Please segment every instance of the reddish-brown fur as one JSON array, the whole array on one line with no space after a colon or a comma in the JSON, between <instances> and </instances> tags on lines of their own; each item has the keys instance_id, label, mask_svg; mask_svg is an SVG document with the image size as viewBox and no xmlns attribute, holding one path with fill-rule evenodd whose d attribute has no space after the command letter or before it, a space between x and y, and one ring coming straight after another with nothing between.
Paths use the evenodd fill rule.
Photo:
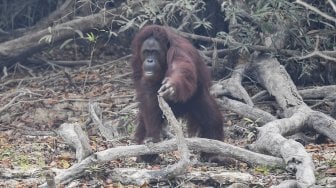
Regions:
<instances>
[{"instance_id":1,"label":"reddish-brown fur","mask_svg":"<svg viewBox=\"0 0 336 188\"><path fill-rule=\"evenodd\" d=\"M214 98L209 94L210 80L210 74L208 69L202 60L198 52L189 41L181 37L166 27L155 25L151 25L143 28L137 33L132 43L133 55L131 62L132 63L134 83L139 104L138 125L135 135L137 143L142 144L145 138L151 138L155 141L159 141L164 121L157 99L158 91L162 84L163 79L169 77L174 84L176 92L176 102L168 102L175 115L179 117L186 117L188 126L188 132L192 135L198 134L201 137L219 140L223 140L222 117ZM166 62L159 80L151 80L151 81L144 79L142 66L143 60L141 57L141 44L150 37L154 37L161 45L163 49L167 49L166 53Z\"/></svg>"}]
</instances>

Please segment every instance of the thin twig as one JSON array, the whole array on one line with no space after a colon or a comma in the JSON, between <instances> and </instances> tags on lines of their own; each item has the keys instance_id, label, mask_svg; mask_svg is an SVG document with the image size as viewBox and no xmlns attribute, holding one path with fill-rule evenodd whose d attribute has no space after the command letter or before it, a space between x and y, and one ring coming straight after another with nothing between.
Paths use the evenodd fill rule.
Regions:
<instances>
[{"instance_id":1,"label":"thin twig","mask_svg":"<svg viewBox=\"0 0 336 188\"><path fill-rule=\"evenodd\" d=\"M334 22L335 24L336 22L336 18L333 17L326 14L315 7L313 7L313 6L306 3L300 0L296 0L295 3L297 3L307 8L308 9L309 9L323 17L329 20Z\"/></svg>"},{"instance_id":2,"label":"thin twig","mask_svg":"<svg viewBox=\"0 0 336 188\"><path fill-rule=\"evenodd\" d=\"M13 98L10 102L1 108L0 109L0 114L11 106L16 100L18 98L24 95L24 93L21 93L19 94Z\"/></svg>"},{"instance_id":3,"label":"thin twig","mask_svg":"<svg viewBox=\"0 0 336 188\"><path fill-rule=\"evenodd\" d=\"M336 62L336 58L331 57L326 55L319 51L314 51L304 56L298 57L294 57L294 58L302 60L303 59L305 59L310 58L315 56L323 58L330 61Z\"/></svg>"},{"instance_id":4,"label":"thin twig","mask_svg":"<svg viewBox=\"0 0 336 188\"><path fill-rule=\"evenodd\" d=\"M300 54L300 52L295 50L280 49L272 48L266 46L258 45L247 45L237 42L229 42L225 40L209 37L193 34L179 31L178 33L187 38L203 41L210 42L214 43L215 42L218 44L225 44L223 45L230 44L228 45L232 44L233 47L231 48L235 48L243 46L249 49L250 50L254 51L273 52L280 53L286 55L294 56ZM222 49L217 51L219 52L217 53L227 54L231 52L233 50L231 49ZM210 54L210 55L214 52L210 51L212 52L205 52L206 55Z\"/></svg>"}]
</instances>

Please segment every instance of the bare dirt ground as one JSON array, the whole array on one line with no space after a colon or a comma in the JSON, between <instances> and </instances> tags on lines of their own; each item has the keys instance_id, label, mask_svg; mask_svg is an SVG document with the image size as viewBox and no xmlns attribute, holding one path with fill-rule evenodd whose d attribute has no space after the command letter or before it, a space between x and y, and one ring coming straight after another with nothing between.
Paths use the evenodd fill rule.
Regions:
<instances>
[{"instance_id":1,"label":"bare dirt ground","mask_svg":"<svg viewBox=\"0 0 336 188\"><path fill-rule=\"evenodd\" d=\"M113 147L134 144L132 138L135 122L136 107L134 97L134 91L131 79L131 70L128 63L128 49L122 49L98 54L94 54L92 65L66 67L54 64L36 63L26 66L16 65L7 70L8 75L1 78L0 86L0 187L36 187L45 181L45 170L51 168L66 169L76 163L75 153L54 131L61 124L67 122L76 122L80 123L89 136L91 148L95 151L100 151ZM231 183L235 180L220 180L212 177L201 179L196 177L196 173L211 172L218 173L230 171L248 173L253 177L250 181L250 187L267 187L277 184L281 181L293 177L282 169L273 169L266 167L251 167L244 163L236 161L235 163L223 166L215 164L200 162L188 169L188 174L176 178L170 181L156 182L143 186L164 187L225 187L225 183ZM163 160L158 164L137 163L135 157L116 160L88 169L88 174L68 184L75 187L125 187L119 182L114 180L111 174L111 169L120 168L160 169L175 162L179 157L177 151L161 154ZM320 185L325 185L326 177L336 177L336 144L328 141L321 144L308 144L305 149L312 154L317 172L316 176ZM226 135L225 142L243 147L248 143L248 136L235 128L249 126L258 124L228 111L222 111L225 117ZM102 109L103 113L102 119L116 125L118 132L113 140L107 140L103 138L97 127L90 119L88 108L90 102L97 102ZM60 51L55 49L40 55L43 57L55 60L70 60L87 59L90 52L81 52L76 50ZM266 101L258 106L268 106L273 101ZM255 85L248 85L250 91L257 89Z\"/></svg>"}]
</instances>

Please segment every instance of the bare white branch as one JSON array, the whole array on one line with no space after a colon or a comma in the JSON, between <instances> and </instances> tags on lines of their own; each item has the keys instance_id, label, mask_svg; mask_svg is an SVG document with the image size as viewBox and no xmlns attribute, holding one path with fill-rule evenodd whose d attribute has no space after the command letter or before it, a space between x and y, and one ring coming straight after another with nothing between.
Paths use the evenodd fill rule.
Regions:
<instances>
[{"instance_id":1,"label":"bare white branch","mask_svg":"<svg viewBox=\"0 0 336 188\"><path fill-rule=\"evenodd\" d=\"M299 4L307 8L308 9L309 9L320 15L325 18L336 23L336 18L333 17L326 14L315 7L313 7L313 6L306 3L300 0L296 0L295 3Z\"/></svg>"}]
</instances>

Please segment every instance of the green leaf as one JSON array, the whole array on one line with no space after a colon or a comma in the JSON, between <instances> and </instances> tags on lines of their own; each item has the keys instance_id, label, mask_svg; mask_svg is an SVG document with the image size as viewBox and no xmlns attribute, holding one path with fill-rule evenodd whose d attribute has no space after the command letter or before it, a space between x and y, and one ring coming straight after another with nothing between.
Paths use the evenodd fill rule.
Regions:
<instances>
[{"instance_id":1,"label":"green leaf","mask_svg":"<svg viewBox=\"0 0 336 188\"><path fill-rule=\"evenodd\" d=\"M62 49L68 44L72 41L73 41L73 39L69 39L65 41L64 41L60 47L58 48L61 49Z\"/></svg>"},{"instance_id":2,"label":"green leaf","mask_svg":"<svg viewBox=\"0 0 336 188\"><path fill-rule=\"evenodd\" d=\"M119 29L118 33L124 32L125 31L129 29L130 28L136 24L134 23L136 18L134 18L128 22L123 26Z\"/></svg>"}]
</instances>

